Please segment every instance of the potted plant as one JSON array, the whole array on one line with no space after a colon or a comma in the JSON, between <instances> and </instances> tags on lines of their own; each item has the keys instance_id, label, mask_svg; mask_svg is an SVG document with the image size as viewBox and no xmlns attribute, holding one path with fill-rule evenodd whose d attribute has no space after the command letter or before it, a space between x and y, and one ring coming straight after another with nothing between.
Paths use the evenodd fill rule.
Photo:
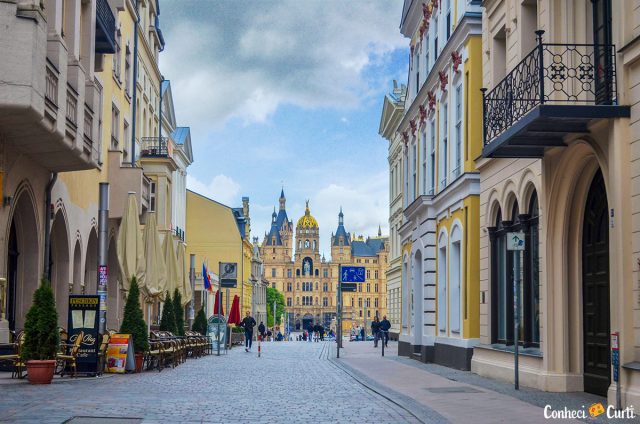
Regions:
<instances>
[{"instance_id":1,"label":"potted plant","mask_svg":"<svg viewBox=\"0 0 640 424\"><path fill-rule=\"evenodd\" d=\"M177 333L175 317L173 307L173 301L169 292L167 292L163 306L162 315L159 327L160 331L165 331L170 332L175 335Z\"/></svg>"},{"instance_id":2,"label":"potted plant","mask_svg":"<svg viewBox=\"0 0 640 424\"><path fill-rule=\"evenodd\" d=\"M176 324L177 336L184 336L184 308L182 304L182 298L180 292L176 288L174 292L173 303L173 310Z\"/></svg>"},{"instance_id":3,"label":"potted plant","mask_svg":"<svg viewBox=\"0 0 640 424\"><path fill-rule=\"evenodd\" d=\"M207 331L208 324L203 307L197 313L194 321L192 325L192 331L196 331L202 335L206 335Z\"/></svg>"},{"instance_id":4,"label":"potted plant","mask_svg":"<svg viewBox=\"0 0 640 424\"><path fill-rule=\"evenodd\" d=\"M136 278L134 276L131 281L130 287L124 312L123 321L120 329L120 333L125 334L129 334L132 336L135 355L136 368L136 372L141 372L143 363L144 354L149 348L147 326L144 320L142 310L139 301L140 293Z\"/></svg>"},{"instance_id":5,"label":"potted plant","mask_svg":"<svg viewBox=\"0 0 640 424\"><path fill-rule=\"evenodd\" d=\"M59 345L59 334L57 325L58 317L55 302L55 297L48 281L43 279L40 286L33 295L33 303L26 316L25 327L25 338L23 350L23 359L26 363L28 379L31 384L50 384L54 373L56 361L56 355Z\"/></svg>"}]
</instances>

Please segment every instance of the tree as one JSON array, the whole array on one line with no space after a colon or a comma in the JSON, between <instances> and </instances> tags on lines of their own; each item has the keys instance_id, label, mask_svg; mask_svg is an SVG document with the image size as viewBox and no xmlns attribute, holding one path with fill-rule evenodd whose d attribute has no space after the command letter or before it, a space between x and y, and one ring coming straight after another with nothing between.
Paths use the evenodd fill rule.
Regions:
<instances>
[{"instance_id":1,"label":"tree","mask_svg":"<svg viewBox=\"0 0 640 424\"><path fill-rule=\"evenodd\" d=\"M163 307L162 315L160 323L160 331L167 331L175 334L177 333L175 316L174 312L173 303L171 296L167 291Z\"/></svg>"},{"instance_id":2,"label":"tree","mask_svg":"<svg viewBox=\"0 0 640 424\"><path fill-rule=\"evenodd\" d=\"M197 313L195 317L194 321L192 325L192 331L195 331L203 335L205 335L207 331L208 324L206 316L204 311L204 307L201 307Z\"/></svg>"},{"instance_id":3,"label":"tree","mask_svg":"<svg viewBox=\"0 0 640 424\"><path fill-rule=\"evenodd\" d=\"M173 303L173 308L175 317L176 327L176 335L180 336L184 336L184 308L183 308L181 295L177 288L176 288L174 292Z\"/></svg>"},{"instance_id":4,"label":"tree","mask_svg":"<svg viewBox=\"0 0 640 424\"><path fill-rule=\"evenodd\" d=\"M140 293L136 278L132 277L126 304L124 311L123 321L120 329L120 333L125 334L131 334L133 339L134 352L144 352L149 349L147 327L143 317L143 313L139 303Z\"/></svg>"},{"instance_id":5,"label":"tree","mask_svg":"<svg viewBox=\"0 0 640 424\"><path fill-rule=\"evenodd\" d=\"M54 295L49 283L46 279L42 279L40 287L34 292L32 305L29 310L26 316L25 327L25 338L23 350L24 360L50 360L55 359L59 344L59 334L57 325L58 315L56 308Z\"/></svg>"},{"instance_id":6,"label":"tree","mask_svg":"<svg viewBox=\"0 0 640 424\"><path fill-rule=\"evenodd\" d=\"M271 287L267 287L267 302L266 306L267 312L267 327L273 327L273 306L274 300L276 303L276 323L280 326L282 316L285 312L285 302L284 295L276 289Z\"/></svg>"}]
</instances>

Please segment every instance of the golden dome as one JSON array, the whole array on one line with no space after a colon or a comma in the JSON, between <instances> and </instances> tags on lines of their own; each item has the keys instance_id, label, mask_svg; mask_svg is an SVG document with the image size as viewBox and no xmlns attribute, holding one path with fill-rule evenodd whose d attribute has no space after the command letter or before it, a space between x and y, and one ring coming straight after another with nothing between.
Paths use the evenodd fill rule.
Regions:
<instances>
[{"instance_id":1,"label":"golden dome","mask_svg":"<svg viewBox=\"0 0 640 424\"><path fill-rule=\"evenodd\" d=\"M318 224L316 219L310 214L310 210L309 208L308 201L306 201L306 204L305 215L300 218L297 223L297 227L302 228L318 228Z\"/></svg>"}]
</instances>

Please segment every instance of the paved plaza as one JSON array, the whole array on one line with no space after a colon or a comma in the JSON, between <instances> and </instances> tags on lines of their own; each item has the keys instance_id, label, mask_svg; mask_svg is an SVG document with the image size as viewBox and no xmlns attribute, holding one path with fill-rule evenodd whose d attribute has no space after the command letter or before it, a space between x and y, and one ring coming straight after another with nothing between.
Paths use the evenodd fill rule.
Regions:
<instances>
[{"instance_id":1,"label":"paved plaza","mask_svg":"<svg viewBox=\"0 0 640 424\"><path fill-rule=\"evenodd\" d=\"M380 423L420 422L415 417L393 403L363 386L328 360L328 355L335 355L334 343L287 342L283 343L264 343L262 356L258 358L256 344L251 354L240 348L235 348L226 355L191 359L176 368L129 375L107 376L97 379L65 379L48 386L33 386L26 383L0 385L0 423L61 423L77 416L142 418L145 423L219 422L266 423L284 422L306 423L364 422L374 420Z\"/></svg>"}]
</instances>

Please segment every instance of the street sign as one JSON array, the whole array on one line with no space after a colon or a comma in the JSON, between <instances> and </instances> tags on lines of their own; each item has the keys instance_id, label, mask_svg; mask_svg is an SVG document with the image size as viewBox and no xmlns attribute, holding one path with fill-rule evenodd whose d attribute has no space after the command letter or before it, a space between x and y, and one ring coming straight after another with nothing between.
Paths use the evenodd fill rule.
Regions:
<instances>
[{"instance_id":1,"label":"street sign","mask_svg":"<svg viewBox=\"0 0 640 424\"><path fill-rule=\"evenodd\" d=\"M233 288L237 287L237 263L220 263L220 283L222 288Z\"/></svg>"},{"instance_id":2,"label":"street sign","mask_svg":"<svg viewBox=\"0 0 640 424\"><path fill-rule=\"evenodd\" d=\"M345 282L349 283L357 283L365 281L365 267L347 266L341 266L341 280L344 284Z\"/></svg>"},{"instance_id":3,"label":"street sign","mask_svg":"<svg viewBox=\"0 0 640 424\"><path fill-rule=\"evenodd\" d=\"M357 290L357 283L342 283L341 286L341 291L344 292L356 292Z\"/></svg>"},{"instance_id":4,"label":"street sign","mask_svg":"<svg viewBox=\"0 0 640 424\"><path fill-rule=\"evenodd\" d=\"M525 236L523 232L508 232L507 235L507 250L512 251L525 251Z\"/></svg>"}]
</instances>

